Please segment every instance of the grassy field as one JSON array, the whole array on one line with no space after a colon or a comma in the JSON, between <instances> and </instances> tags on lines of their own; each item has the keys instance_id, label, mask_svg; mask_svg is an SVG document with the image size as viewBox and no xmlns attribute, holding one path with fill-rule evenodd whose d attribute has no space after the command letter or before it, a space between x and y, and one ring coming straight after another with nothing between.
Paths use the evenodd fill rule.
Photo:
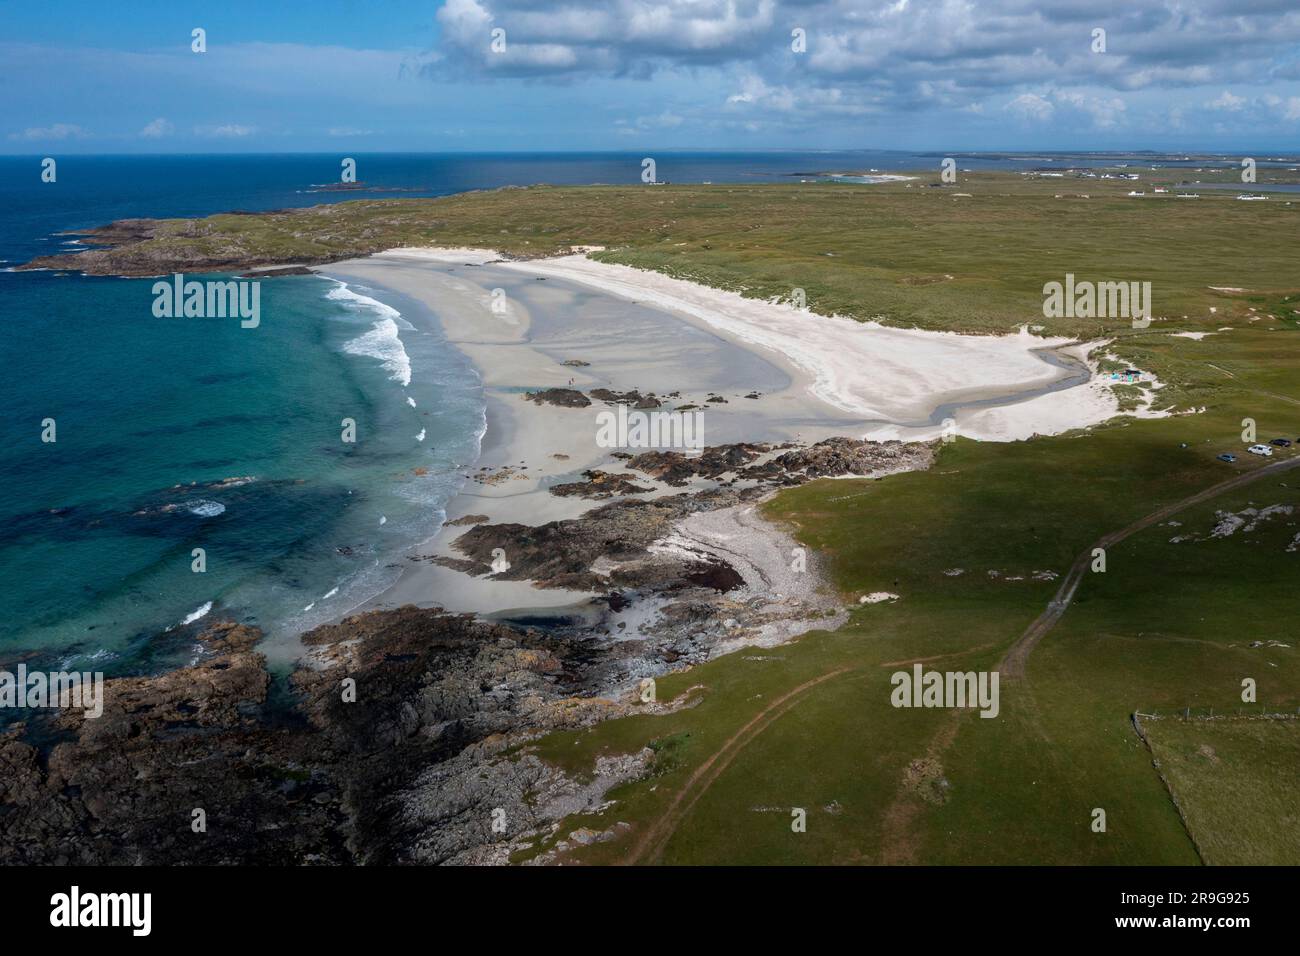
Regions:
<instances>
[{"instance_id":1,"label":"grassy field","mask_svg":"<svg viewBox=\"0 0 1300 956\"><path fill-rule=\"evenodd\" d=\"M1300 815L1295 794L1300 756L1300 720L1228 719L1208 720L1168 719L1144 722L1146 735L1206 863L1228 865L1293 865L1300 856Z\"/></svg>"},{"instance_id":2,"label":"grassy field","mask_svg":"<svg viewBox=\"0 0 1300 956\"><path fill-rule=\"evenodd\" d=\"M999 719L981 719L972 712L892 708L889 675L917 658L940 670L994 670L1005 649L1044 608L1058 584L1033 578L1036 571L1061 572L1103 534L1259 464L1249 455L1230 465L1214 460L1223 449L1241 453L1240 418L1256 417L1263 437L1300 434L1300 371L1293 359L1294 331L1238 330L1200 342L1150 335L1145 346L1164 368L1187 368L1187 389L1208 398L1205 414L1159 420L1119 421L1089 432L1003 445L961 441L945 446L933 469L874 481L824 481L783 492L767 509L831 559L835 585L851 604L859 594L886 589L902 595L897 603L854 607L850 625L772 650L741 652L660 682L660 700L691 689L701 702L671 715L635 717L545 739L539 748L547 758L580 773L600 754L659 747L659 773L616 794L619 803L587 827L632 822L633 836L576 852L583 861L791 863L1004 863L1197 864L1197 844L1217 863L1255 852L1258 836L1297 818L1300 796L1275 781L1300 779L1300 754L1284 736L1226 749L1245 786L1257 785L1261 796L1232 805L1243 819L1223 830L1227 781L1184 780L1194 845L1131 722L1131 713L1240 706L1240 679L1254 676L1266 707L1294 712L1300 704L1300 657L1288 615L1300 554L1286 549L1300 532L1300 470L1259 481L1136 534L1108 553L1107 572L1087 575L1073 606L1032 655L1026 681L1003 684ZM1293 510L1226 537L1211 537L1221 512L1288 504ZM743 728L792 690L827 675L753 733ZM1300 864L1300 854L1283 840L1268 859ZM807 833L791 832L790 810L807 810ZM666 832L645 849L635 839L658 825ZM1104 834L1090 828L1095 808L1107 812ZM1234 375L1218 381L1206 358ZM1288 646L1249 646L1273 638Z\"/></svg>"}]
</instances>

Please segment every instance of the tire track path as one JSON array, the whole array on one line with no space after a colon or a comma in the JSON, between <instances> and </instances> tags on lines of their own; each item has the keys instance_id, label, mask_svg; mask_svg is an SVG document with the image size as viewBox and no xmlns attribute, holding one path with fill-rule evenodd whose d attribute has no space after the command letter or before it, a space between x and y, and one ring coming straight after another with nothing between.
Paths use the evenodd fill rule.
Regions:
<instances>
[{"instance_id":1,"label":"tire track path","mask_svg":"<svg viewBox=\"0 0 1300 956\"><path fill-rule=\"evenodd\" d=\"M668 841L684 818L741 751L768 726L797 704L809 690L852 669L845 666L805 682L770 703L730 737L693 773L676 795L663 815L658 818L635 843L624 862L629 864L658 862Z\"/></svg>"},{"instance_id":2,"label":"tire track path","mask_svg":"<svg viewBox=\"0 0 1300 956\"><path fill-rule=\"evenodd\" d=\"M1011 646L1000 663L999 670L1003 679L1015 680L1024 678L1028 657L1036 646L1059 621L1069 607L1093 559L1093 549L1109 549L1135 534L1188 508L1271 475L1276 475L1300 465L1300 455L1238 475L1161 508L1121 529L1108 533L1078 556L1047 607Z\"/></svg>"}]
</instances>

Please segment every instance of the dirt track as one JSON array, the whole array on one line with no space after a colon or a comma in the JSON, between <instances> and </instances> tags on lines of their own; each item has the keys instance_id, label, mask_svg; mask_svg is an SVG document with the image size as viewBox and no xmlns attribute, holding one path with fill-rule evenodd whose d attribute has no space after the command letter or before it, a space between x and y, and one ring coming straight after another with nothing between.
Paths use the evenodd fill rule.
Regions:
<instances>
[{"instance_id":1,"label":"dirt track","mask_svg":"<svg viewBox=\"0 0 1300 956\"><path fill-rule=\"evenodd\" d=\"M1068 608L1093 559L1093 548L1109 549L1132 535L1185 509L1270 475L1274 475L1300 465L1300 455L1233 477L1186 498L1168 505L1119 530L1106 535L1078 556L1046 609L1009 648L999 666L1002 679L1014 680L1024 677L1027 660L1037 643L1054 627Z\"/></svg>"},{"instance_id":2,"label":"dirt track","mask_svg":"<svg viewBox=\"0 0 1300 956\"><path fill-rule=\"evenodd\" d=\"M667 842L682 819L745 746L766 727L798 703L803 694L815 686L848 671L849 667L843 667L803 683L770 703L734 734L694 772L677 794L663 815L656 820L635 843L624 862L628 864L657 862Z\"/></svg>"}]
</instances>

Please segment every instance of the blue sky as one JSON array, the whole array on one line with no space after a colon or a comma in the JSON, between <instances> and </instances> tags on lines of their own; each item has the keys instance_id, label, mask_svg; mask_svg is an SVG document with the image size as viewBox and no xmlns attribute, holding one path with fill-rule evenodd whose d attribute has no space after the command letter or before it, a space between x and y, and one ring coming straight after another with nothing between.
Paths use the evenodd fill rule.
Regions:
<instances>
[{"instance_id":1,"label":"blue sky","mask_svg":"<svg viewBox=\"0 0 1300 956\"><path fill-rule=\"evenodd\" d=\"M0 0L0 153L214 152L738 148L1057 149L1294 150L1300 147L1300 4L1292 0L990 0L979 2L904 0L557 0L340 0L191 3L138 0L123 3ZM207 52L191 51L191 30L206 30ZM792 50L794 30L803 30L805 49Z\"/></svg>"}]
</instances>

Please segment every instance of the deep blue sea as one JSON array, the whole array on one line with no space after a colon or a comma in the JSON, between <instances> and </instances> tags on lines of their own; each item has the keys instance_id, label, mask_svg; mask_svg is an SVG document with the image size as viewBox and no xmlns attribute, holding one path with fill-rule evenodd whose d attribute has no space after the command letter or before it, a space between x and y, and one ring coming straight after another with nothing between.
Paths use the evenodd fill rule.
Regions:
<instances>
[{"instance_id":1,"label":"deep blue sea","mask_svg":"<svg viewBox=\"0 0 1300 956\"><path fill-rule=\"evenodd\" d=\"M461 354L431 333L415 333L402 314L419 306L388 294L312 276L262 281L261 324L243 329L237 319L154 317L152 279L91 278L69 273L3 271L0 282L0 662L30 653L71 666L125 673L157 660L160 635L192 633L208 613L256 623L272 634L294 633L331 618L377 593L398 574L396 553L436 532L446 503L476 459L484 423L479 377ZM360 197L312 188L339 180L341 155L59 156L55 183L41 182L41 157L0 157L0 269L76 245L65 233L124 218L188 216L311 205ZM354 154L360 181L400 192L362 194L367 197L432 196L507 185L640 182L641 154ZM830 170L939 168L939 155L881 152L686 153L657 154L657 178L675 182L756 182ZM1079 157L960 158L963 168L1016 168L1082 162ZM341 442L342 419L358 422L358 442ZM46 419L54 420L55 442L41 441ZM195 571L195 549L203 549L206 570Z\"/></svg>"}]
</instances>

